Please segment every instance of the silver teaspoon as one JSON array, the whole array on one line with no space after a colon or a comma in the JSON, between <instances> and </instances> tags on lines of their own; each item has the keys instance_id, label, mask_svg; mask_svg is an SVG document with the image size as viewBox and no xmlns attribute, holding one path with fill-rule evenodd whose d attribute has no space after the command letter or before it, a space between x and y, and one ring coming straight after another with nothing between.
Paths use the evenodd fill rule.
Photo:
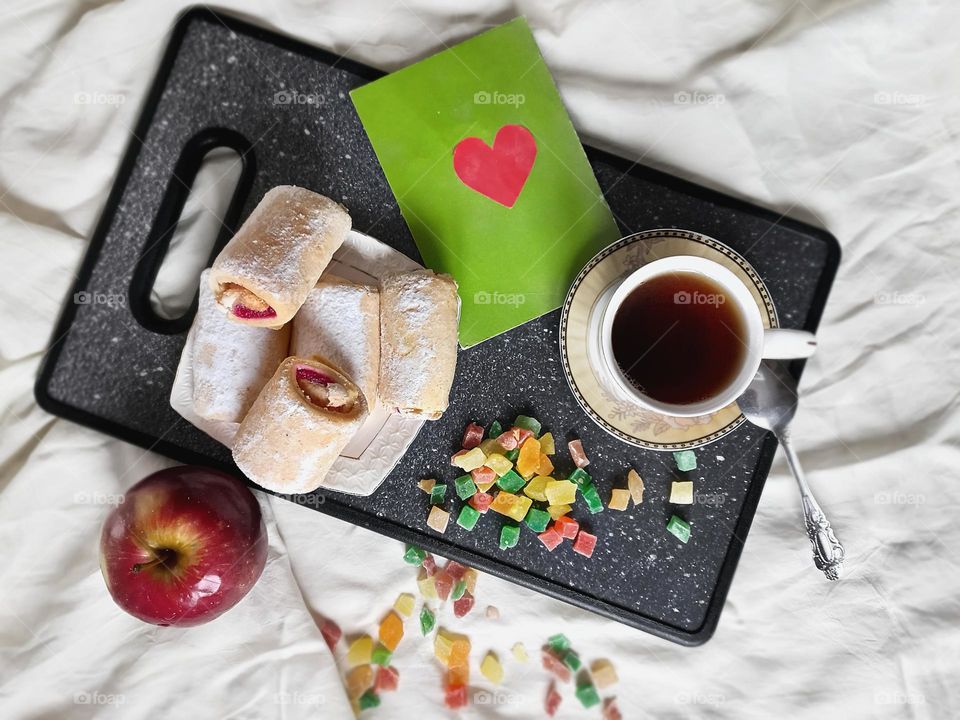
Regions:
<instances>
[{"instance_id":1,"label":"silver teaspoon","mask_svg":"<svg viewBox=\"0 0 960 720\"><path fill-rule=\"evenodd\" d=\"M796 380L788 373L785 363L768 363L764 362L746 391L736 402L747 420L759 427L773 432L785 454L790 468L798 484L802 501L806 531L812 546L815 565L831 580L837 581L842 573L845 552L843 547L836 537L829 522L811 491L790 440L789 426L795 414L798 401Z\"/></svg>"}]
</instances>

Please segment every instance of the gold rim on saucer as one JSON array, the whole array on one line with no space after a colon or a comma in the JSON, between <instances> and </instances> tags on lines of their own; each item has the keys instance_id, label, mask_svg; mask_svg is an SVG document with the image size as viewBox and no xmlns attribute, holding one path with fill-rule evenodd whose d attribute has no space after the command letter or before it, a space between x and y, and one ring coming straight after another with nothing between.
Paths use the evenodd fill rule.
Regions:
<instances>
[{"instance_id":1,"label":"gold rim on saucer","mask_svg":"<svg viewBox=\"0 0 960 720\"><path fill-rule=\"evenodd\" d=\"M609 289L620 279L649 262L670 256L689 255L703 257L717 262L736 274L750 291L760 311L764 327L779 327L779 322L769 292L757 273L743 257L719 241L697 232L671 229L656 229L639 232L621 239L595 255L580 272L569 290L562 309L560 328L560 350L565 377L576 399L588 416L603 429L623 441L636 446L656 450L676 450L700 447L720 438L741 425L746 420L734 402L715 413L697 417L678 418L660 414L619 399L602 387L590 362L588 337L596 323L595 314L601 297L609 297Z\"/></svg>"}]
</instances>

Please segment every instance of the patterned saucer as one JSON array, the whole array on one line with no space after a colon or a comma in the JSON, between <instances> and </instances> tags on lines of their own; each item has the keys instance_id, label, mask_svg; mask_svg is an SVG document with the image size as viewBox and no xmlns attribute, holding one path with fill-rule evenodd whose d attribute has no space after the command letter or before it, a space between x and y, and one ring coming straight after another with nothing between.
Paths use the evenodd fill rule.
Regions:
<instances>
[{"instance_id":1,"label":"patterned saucer","mask_svg":"<svg viewBox=\"0 0 960 720\"><path fill-rule=\"evenodd\" d=\"M593 368L599 315L620 279L648 262L673 255L693 255L716 261L736 274L751 292L758 307L765 327L778 327L779 323L769 292L757 273L744 258L719 241L697 232L671 229L654 229L630 235L604 249L588 262L574 281L563 306L560 327L560 351L566 378L578 402L591 419L608 432L623 441L639 447L657 450L691 449L705 445L729 433L746 420L734 402L715 413L697 417L677 418L656 413L619 399L602 386Z\"/></svg>"}]
</instances>

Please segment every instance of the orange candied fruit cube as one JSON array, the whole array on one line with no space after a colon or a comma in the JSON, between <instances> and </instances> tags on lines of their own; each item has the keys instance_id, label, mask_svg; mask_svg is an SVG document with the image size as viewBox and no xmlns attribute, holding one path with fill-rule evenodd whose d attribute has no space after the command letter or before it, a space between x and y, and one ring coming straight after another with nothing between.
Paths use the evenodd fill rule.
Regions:
<instances>
[{"instance_id":1,"label":"orange candied fruit cube","mask_svg":"<svg viewBox=\"0 0 960 720\"><path fill-rule=\"evenodd\" d=\"M517 472L526 479L530 478L536 473L541 462L541 457L540 442L536 438L531 436L522 444L515 466Z\"/></svg>"},{"instance_id":2,"label":"orange candied fruit cube","mask_svg":"<svg viewBox=\"0 0 960 720\"><path fill-rule=\"evenodd\" d=\"M379 640L386 648L392 652L395 650L404 634L403 623L399 616L391 610L384 618L379 627Z\"/></svg>"}]
</instances>

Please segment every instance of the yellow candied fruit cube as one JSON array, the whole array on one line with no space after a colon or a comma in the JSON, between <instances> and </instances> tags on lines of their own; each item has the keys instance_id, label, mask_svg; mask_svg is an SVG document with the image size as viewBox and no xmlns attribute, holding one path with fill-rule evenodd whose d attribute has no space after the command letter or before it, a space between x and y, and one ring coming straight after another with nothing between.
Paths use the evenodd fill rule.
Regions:
<instances>
[{"instance_id":1,"label":"yellow candied fruit cube","mask_svg":"<svg viewBox=\"0 0 960 720\"><path fill-rule=\"evenodd\" d=\"M468 472L484 465L486 457L485 453L478 446L457 457L452 460L452 465L460 468Z\"/></svg>"},{"instance_id":2,"label":"yellow candied fruit cube","mask_svg":"<svg viewBox=\"0 0 960 720\"><path fill-rule=\"evenodd\" d=\"M348 695L352 699L357 698L374 685L374 672L373 668L369 663L352 668L346 675L345 683Z\"/></svg>"},{"instance_id":3,"label":"yellow candied fruit cube","mask_svg":"<svg viewBox=\"0 0 960 720\"><path fill-rule=\"evenodd\" d=\"M349 666L353 667L370 663L374 643L372 638L367 635L363 635L355 640L349 645L347 653L347 662Z\"/></svg>"},{"instance_id":4,"label":"yellow candied fruit cube","mask_svg":"<svg viewBox=\"0 0 960 720\"><path fill-rule=\"evenodd\" d=\"M618 682L618 676L614 667L607 659L599 659L592 663L590 669L593 681L597 688L602 689L614 684Z\"/></svg>"},{"instance_id":5,"label":"yellow candied fruit cube","mask_svg":"<svg viewBox=\"0 0 960 720\"><path fill-rule=\"evenodd\" d=\"M517 522L522 522L526 515L532 505L532 501L529 497L523 496L516 496L517 500L512 508L506 515Z\"/></svg>"},{"instance_id":6,"label":"yellow candied fruit cube","mask_svg":"<svg viewBox=\"0 0 960 720\"><path fill-rule=\"evenodd\" d=\"M477 570L473 568L467 568L464 573L462 578L465 583L467 591L472 595L476 595L476 584L479 574Z\"/></svg>"},{"instance_id":7,"label":"yellow candied fruit cube","mask_svg":"<svg viewBox=\"0 0 960 720\"><path fill-rule=\"evenodd\" d=\"M495 485L496 481L492 481L487 483L476 483L477 487L480 492L487 492Z\"/></svg>"},{"instance_id":8,"label":"yellow candied fruit cube","mask_svg":"<svg viewBox=\"0 0 960 720\"><path fill-rule=\"evenodd\" d=\"M420 594L426 599L438 599L438 597L433 576L427 576L424 571L421 574L417 581Z\"/></svg>"},{"instance_id":9,"label":"yellow candied fruit cube","mask_svg":"<svg viewBox=\"0 0 960 720\"><path fill-rule=\"evenodd\" d=\"M527 662L529 658L528 654L522 642L517 642L512 646L511 651L514 658L519 662Z\"/></svg>"},{"instance_id":10,"label":"yellow candied fruit cube","mask_svg":"<svg viewBox=\"0 0 960 720\"><path fill-rule=\"evenodd\" d=\"M555 454L555 442L551 432L549 432L542 435L539 439L541 447L541 452L547 455L551 455Z\"/></svg>"},{"instance_id":11,"label":"yellow candied fruit cube","mask_svg":"<svg viewBox=\"0 0 960 720\"><path fill-rule=\"evenodd\" d=\"M434 645L434 653L437 659L445 665L448 665L453 644L454 636L441 629L436 634Z\"/></svg>"},{"instance_id":12,"label":"yellow candied fruit cube","mask_svg":"<svg viewBox=\"0 0 960 720\"><path fill-rule=\"evenodd\" d=\"M500 452L494 452L486 456L485 465L493 470L497 475L499 477L507 473L514 465Z\"/></svg>"},{"instance_id":13,"label":"yellow candied fruit cube","mask_svg":"<svg viewBox=\"0 0 960 720\"><path fill-rule=\"evenodd\" d=\"M427 525L439 533L444 534L449 521L449 512L445 511L438 506L434 505L431 508L427 521Z\"/></svg>"},{"instance_id":14,"label":"yellow candied fruit cube","mask_svg":"<svg viewBox=\"0 0 960 720\"><path fill-rule=\"evenodd\" d=\"M520 449L516 464L516 470L523 478L528 479L533 476L539 466L541 453L539 440L532 436L526 439Z\"/></svg>"},{"instance_id":15,"label":"yellow candied fruit cube","mask_svg":"<svg viewBox=\"0 0 960 720\"><path fill-rule=\"evenodd\" d=\"M489 507L492 510L503 515L508 515L518 500L518 496L502 490L495 495Z\"/></svg>"},{"instance_id":16,"label":"yellow candied fruit cube","mask_svg":"<svg viewBox=\"0 0 960 720\"><path fill-rule=\"evenodd\" d=\"M548 506L547 510L551 517L554 521L558 518L569 513L572 509L571 505L565 504L560 505L552 505Z\"/></svg>"},{"instance_id":17,"label":"yellow candied fruit cube","mask_svg":"<svg viewBox=\"0 0 960 720\"><path fill-rule=\"evenodd\" d=\"M546 498L550 505L557 505L572 504L576 502L577 485L568 480L555 481L547 483L545 490Z\"/></svg>"},{"instance_id":18,"label":"yellow candied fruit cube","mask_svg":"<svg viewBox=\"0 0 960 720\"><path fill-rule=\"evenodd\" d=\"M547 455L541 452L538 466L536 472L539 475L551 475L554 469L554 466Z\"/></svg>"},{"instance_id":19,"label":"yellow candied fruit cube","mask_svg":"<svg viewBox=\"0 0 960 720\"><path fill-rule=\"evenodd\" d=\"M539 501L546 501L545 489L548 482L552 482L554 478L542 476L535 476L523 489L524 494L533 499Z\"/></svg>"},{"instance_id":20,"label":"yellow candied fruit cube","mask_svg":"<svg viewBox=\"0 0 960 720\"><path fill-rule=\"evenodd\" d=\"M481 663L480 668L481 674L496 686L502 682L504 675L503 667L494 653L491 651L486 654Z\"/></svg>"},{"instance_id":21,"label":"yellow candied fruit cube","mask_svg":"<svg viewBox=\"0 0 960 720\"><path fill-rule=\"evenodd\" d=\"M480 443L479 447L483 451L485 455L489 456L491 454L502 454L504 451L503 447L494 439L486 439Z\"/></svg>"},{"instance_id":22,"label":"yellow candied fruit cube","mask_svg":"<svg viewBox=\"0 0 960 720\"><path fill-rule=\"evenodd\" d=\"M418 482L418 487L426 493L429 494L432 490L436 483L436 479L423 479Z\"/></svg>"},{"instance_id":23,"label":"yellow candied fruit cube","mask_svg":"<svg viewBox=\"0 0 960 720\"><path fill-rule=\"evenodd\" d=\"M611 495L608 504L608 508L612 510L623 511L627 509L630 499L630 495L629 491L625 489L616 488L611 490Z\"/></svg>"},{"instance_id":24,"label":"yellow candied fruit cube","mask_svg":"<svg viewBox=\"0 0 960 720\"><path fill-rule=\"evenodd\" d=\"M642 504L643 500L644 486L643 480L635 470L629 469L627 474L628 490L635 505Z\"/></svg>"},{"instance_id":25,"label":"yellow candied fruit cube","mask_svg":"<svg viewBox=\"0 0 960 720\"><path fill-rule=\"evenodd\" d=\"M398 597L394 604L394 609L405 617L410 617L412 614L415 607L415 597L409 593L401 593Z\"/></svg>"},{"instance_id":26,"label":"yellow candied fruit cube","mask_svg":"<svg viewBox=\"0 0 960 720\"><path fill-rule=\"evenodd\" d=\"M688 505L693 503L693 481L674 481L671 485L671 490L669 502L673 504L684 504Z\"/></svg>"}]
</instances>

